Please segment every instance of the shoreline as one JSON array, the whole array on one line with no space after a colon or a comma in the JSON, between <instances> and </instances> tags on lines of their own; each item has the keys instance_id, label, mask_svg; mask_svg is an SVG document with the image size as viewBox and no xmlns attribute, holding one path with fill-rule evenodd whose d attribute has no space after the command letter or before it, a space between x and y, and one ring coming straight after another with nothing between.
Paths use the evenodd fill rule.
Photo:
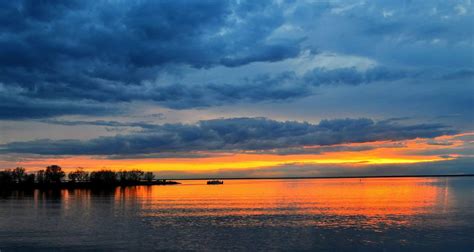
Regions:
<instances>
[{"instance_id":1,"label":"shoreline","mask_svg":"<svg viewBox=\"0 0 474 252\"><path fill-rule=\"evenodd\" d=\"M169 185L177 185L181 183L175 181L167 180L165 181L151 181L153 182L142 181L134 183L124 183L104 184L100 184L89 182L75 182L73 183L69 182L65 182L58 184L40 184L34 183L36 184L22 185L11 185L6 187L0 188L0 191L28 190L58 190L67 189L65 190L74 189L114 189L118 187L141 186L145 186L162 185L160 186Z\"/></svg>"},{"instance_id":2,"label":"shoreline","mask_svg":"<svg viewBox=\"0 0 474 252\"><path fill-rule=\"evenodd\" d=\"M203 181L217 178L184 178L182 179L178 178L176 179L157 180L151 182L145 181L126 183L100 184L89 182L65 182L58 184L43 184L15 185L11 185L7 187L0 187L0 191L31 190L53 190L88 189L99 190L103 189L105 190L114 189L118 187L145 186L150 186L159 185L163 186L168 185L177 185L182 184L177 181ZM219 178L221 180L293 180L316 179L365 179L388 178L425 178L458 177L474 177L474 174L450 174L448 175L398 175L376 176L355 176L333 177L262 177L242 178L238 177L228 178Z\"/></svg>"},{"instance_id":3,"label":"shoreline","mask_svg":"<svg viewBox=\"0 0 474 252\"><path fill-rule=\"evenodd\" d=\"M287 180L296 179L300 180L305 179L350 179L354 178L356 179L361 178L359 179L366 178L409 178L414 177L412 178L423 177L474 177L474 174L450 174L446 175L392 175L370 176L339 176L317 177L228 177L230 178L222 177L217 177L195 178L171 178L168 180L210 180L214 179L227 180L267 180L271 179L282 180Z\"/></svg>"}]
</instances>

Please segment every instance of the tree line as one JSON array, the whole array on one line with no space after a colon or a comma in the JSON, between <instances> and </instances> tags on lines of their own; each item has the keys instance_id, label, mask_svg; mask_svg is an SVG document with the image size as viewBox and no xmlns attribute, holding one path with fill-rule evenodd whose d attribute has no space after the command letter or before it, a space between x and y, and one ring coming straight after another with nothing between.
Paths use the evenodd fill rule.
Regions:
<instances>
[{"instance_id":1,"label":"tree line","mask_svg":"<svg viewBox=\"0 0 474 252\"><path fill-rule=\"evenodd\" d=\"M151 172L144 172L140 170L119 171L117 172L110 170L103 170L90 172L84 171L84 169L80 168L67 174L63 171L61 167L57 165L52 165L43 170L40 170L34 173L27 173L24 168L20 167L13 169L7 169L0 172L0 188L37 187L48 187L69 186L73 187L86 186L114 186L129 185L152 184L176 184L177 182L162 180L155 180L155 175Z\"/></svg>"}]
</instances>

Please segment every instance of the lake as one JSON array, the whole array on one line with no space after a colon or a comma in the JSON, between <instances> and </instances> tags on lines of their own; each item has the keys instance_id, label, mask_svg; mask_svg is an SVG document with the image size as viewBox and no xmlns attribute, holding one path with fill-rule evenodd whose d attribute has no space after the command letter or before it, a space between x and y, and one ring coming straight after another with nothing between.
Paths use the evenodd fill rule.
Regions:
<instances>
[{"instance_id":1,"label":"lake","mask_svg":"<svg viewBox=\"0 0 474 252\"><path fill-rule=\"evenodd\" d=\"M181 181L182 185L164 186L142 186L119 188L110 191L81 189L56 191L4 192L0 199L0 250L4 252L14 250L69 250L113 251L128 250L234 250L240 251L269 250L369 251L474 251L474 177L442 177L438 178L377 178L355 179L277 179L255 180L226 180L224 185L205 185L206 181L198 180Z\"/></svg>"}]
</instances>

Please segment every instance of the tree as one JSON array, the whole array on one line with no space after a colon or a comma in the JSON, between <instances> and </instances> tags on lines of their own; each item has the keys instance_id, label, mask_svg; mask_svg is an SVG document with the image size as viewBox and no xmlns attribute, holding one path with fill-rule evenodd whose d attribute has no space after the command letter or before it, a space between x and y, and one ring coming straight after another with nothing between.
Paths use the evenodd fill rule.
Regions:
<instances>
[{"instance_id":1,"label":"tree","mask_svg":"<svg viewBox=\"0 0 474 252\"><path fill-rule=\"evenodd\" d=\"M118 174L119 180L121 184L129 184L138 183L145 172L138 170L132 170L130 171L119 171Z\"/></svg>"},{"instance_id":2,"label":"tree","mask_svg":"<svg viewBox=\"0 0 474 252\"><path fill-rule=\"evenodd\" d=\"M45 177L45 170L39 170L36 174L36 180L38 184L44 184L46 182Z\"/></svg>"},{"instance_id":3,"label":"tree","mask_svg":"<svg viewBox=\"0 0 474 252\"><path fill-rule=\"evenodd\" d=\"M116 173L118 174L117 175L120 182L123 183L128 182L128 172L126 171L120 171Z\"/></svg>"},{"instance_id":4,"label":"tree","mask_svg":"<svg viewBox=\"0 0 474 252\"><path fill-rule=\"evenodd\" d=\"M26 178L26 176L25 169L21 167L16 167L18 168L13 169L13 171L11 172L14 184L15 183L21 184Z\"/></svg>"},{"instance_id":5,"label":"tree","mask_svg":"<svg viewBox=\"0 0 474 252\"><path fill-rule=\"evenodd\" d=\"M116 184L117 180L117 174L114 172L110 170L103 170L101 171L91 172L90 175L90 181L95 184L97 185L106 186L111 186Z\"/></svg>"},{"instance_id":6,"label":"tree","mask_svg":"<svg viewBox=\"0 0 474 252\"><path fill-rule=\"evenodd\" d=\"M35 181L35 174L27 174L25 177L24 182L23 180L23 184L30 186L33 186Z\"/></svg>"},{"instance_id":7,"label":"tree","mask_svg":"<svg viewBox=\"0 0 474 252\"><path fill-rule=\"evenodd\" d=\"M85 182L89 180L89 174L82 169L84 168L78 168L77 170L68 174L68 177L70 181L75 182Z\"/></svg>"},{"instance_id":8,"label":"tree","mask_svg":"<svg viewBox=\"0 0 474 252\"><path fill-rule=\"evenodd\" d=\"M51 165L46 168L45 175L45 182L48 183L54 183L58 184L62 182L61 181L65 176L65 174L61 167L57 165Z\"/></svg>"},{"instance_id":9,"label":"tree","mask_svg":"<svg viewBox=\"0 0 474 252\"><path fill-rule=\"evenodd\" d=\"M12 174L12 170L8 169L7 169L3 171L0 171L0 187L6 187L11 186L14 182Z\"/></svg>"},{"instance_id":10,"label":"tree","mask_svg":"<svg viewBox=\"0 0 474 252\"><path fill-rule=\"evenodd\" d=\"M151 172L147 172L144 174L144 178L146 181L151 183L155 177L155 175Z\"/></svg>"},{"instance_id":11,"label":"tree","mask_svg":"<svg viewBox=\"0 0 474 252\"><path fill-rule=\"evenodd\" d=\"M129 171L129 180L132 182L138 182L142 179L141 178L144 174L144 172L139 170L133 170Z\"/></svg>"},{"instance_id":12,"label":"tree","mask_svg":"<svg viewBox=\"0 0 474 252\"><path fill-rule=\"evenodd\" d=\"M23 186L27 185L31 187L34 183L34 178L35 178L34 174L28 174L26 173L24 168L20 167L18 167L12 170L10 169L3 170L5 171L0 171L0 187L6 187Z\"/></svg>"}]
</instances>

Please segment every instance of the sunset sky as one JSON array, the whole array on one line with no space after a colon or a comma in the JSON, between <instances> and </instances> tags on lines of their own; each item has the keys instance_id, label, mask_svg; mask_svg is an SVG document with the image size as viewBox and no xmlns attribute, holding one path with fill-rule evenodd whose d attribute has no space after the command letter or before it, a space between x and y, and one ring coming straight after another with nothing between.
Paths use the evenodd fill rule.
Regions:
<instances>
[{"instance_id":1,"label":"sunset sky","mask_svg":"<svg viewBox=\"0 0 474 252\"><path fill-rule=\"evenodd\" d=\"M89 171L101 169L142 169L166 178L397 175L424 174L474 174L474 9L471 1L242 1L148 1L144 0L52 1L23 1L0 2L0 169L22 166L29 171L36 171L52 164L60 165L68 171L81 167Z\"/></svg>"}]
</instances>

